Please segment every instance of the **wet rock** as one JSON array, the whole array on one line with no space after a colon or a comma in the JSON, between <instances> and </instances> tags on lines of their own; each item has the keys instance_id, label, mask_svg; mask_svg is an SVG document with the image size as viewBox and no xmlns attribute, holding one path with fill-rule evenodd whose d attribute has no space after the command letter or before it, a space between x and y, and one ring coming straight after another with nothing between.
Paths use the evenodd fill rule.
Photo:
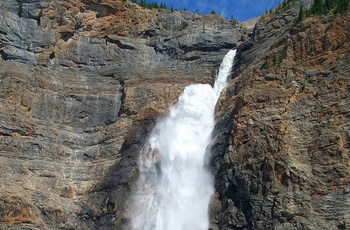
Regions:
<instances>
[{"instance_id":1,"label":"wet rock","mask_svg":"<svg viewBox=\"0 0 350 230\"><path fill-rule=\"evenodd\" d=\"M349 64L349 45L345 37L349 37L350 32L348 26L341 21L348 20L349 15L318 17L310 17L294 28L289 27L292 20L289 15L295 15L293 6L289 11L278 14L267 20L261 19L254 31L253 37L254 43L240 47L236 62L237 70L232 81L219 99L216 115L219 122L215 127L212 148L213 156L211 164L216 180L216 197L220 197L221 204L214 198L211 222L211 229L348 229L349 197L347 191L349 184L349 148L347 134L349 120L348 111L350 105L343 100L349 101L349 90L350 79L347 73ZM287 51L284 59L274 63L274 57L279 57L283 50ZM332 34L336 34L330 26L339 32L339 42ZM245 100L243 104L236 104L239 97ZM231 214L228 210L241 215L241 219ZM326 42L323 36L329 36ZM334 48L332 52L327 51Z\"/></svg>"}]
</instances>

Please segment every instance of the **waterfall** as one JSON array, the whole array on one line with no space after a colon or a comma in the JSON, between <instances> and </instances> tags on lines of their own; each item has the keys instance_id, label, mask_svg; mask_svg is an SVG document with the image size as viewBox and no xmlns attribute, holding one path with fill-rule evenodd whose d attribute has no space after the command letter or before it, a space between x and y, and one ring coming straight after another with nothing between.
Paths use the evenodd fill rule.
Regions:
<instances>
[{"instance_id":1,"label":"waterfall","mask_svg":"<svg viewBox=\"0 0 350 230\"><path fill-rule=\"evenodd\" d=\"M213 88L207 84L199 84L187 86L179 99L178 103L170 108L169 114L165 118L159 119L141 153L139 163L140 176L137 182L135 195L133 195L131 221L132 229L137 230L203 230L208 229L208 206L210 198L214 191L213 184L213 179L209 172L203 166L206 148L211 140L211 135L214 125L214 113L215 105L221 91L227 85L227 77L231 71L233 61L236 51L231 50L225 56L222 62Z\"/></svg>"}]
</instances>

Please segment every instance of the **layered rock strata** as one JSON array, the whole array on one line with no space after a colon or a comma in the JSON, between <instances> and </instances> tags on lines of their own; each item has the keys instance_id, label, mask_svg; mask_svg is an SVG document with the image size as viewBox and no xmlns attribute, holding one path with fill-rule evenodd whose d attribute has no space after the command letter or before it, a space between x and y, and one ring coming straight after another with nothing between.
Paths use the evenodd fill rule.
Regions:
<instances>
[{"instance_id":1,"label":"layered rock strata","mask_svg":"<svg viewBox=\"0 0 350 230\"><path fill-rule=\"evenodd\" d=\"M130 188L137 175L137 162L140 151L157 117L167 112L169 106L174 103L185 86L192 83L212 83L218 66L228 49L235 48L244 41L246 37L244 29L215 15L199 15L181 11L147 10L129 2L115 1L49 1L24 0L20 3L10 0L0 2L0 112L0 209L0 228L10 229L122 229L128 225L129 218L126 208L127 199L130 194Z\"/></svg>"},{"instance_id":2,"label":"layered rock strata","mask_svg":"<svg viewBox=\"0 0 350 230\"><path fill-rule=\"evenodd\" d=\"M349 14L310 17L293 27L300 5L309 6L312 0L297 1L288 9L261 17L248 41L244 29L215 15L199 15L181 11L149 10L128 2L116 1L97 1L23 0L21 4L10 0L0 1L0 126L0 227L6 229L127 229L129 218L127 202L133 182L137 176L137 161L141 149L158 116L166 113L169 106L176 101L184 86L193 83L211 83L217 67L228 49L239 47L231 82L221 95L216 111L217 124L213 134L211 167L215 180L215 192L210 207L211 229L348 229L350 225L349 158L350 137L349 130L350 93L349 70Z\"/></svg>"},{"instance_id":3,"label":"layered rock strata","mask_svg":"<svg viewBox=\"0 0 350 230\"><path fill-rule=\"evenodd\" d=\"M211 229L349 229L350 225L350 141L349 137L350 99L350 51L349 12L342 15L313 16L307 18L298 25L292 25L300 5L295 5L288 10L272 16L264 16L256 26L250 42L240 47L234 77L218 102L216 116L218 120L214 133L212 167L216 183L216 192L211 207Z\"/></svg>"}]
</instances>

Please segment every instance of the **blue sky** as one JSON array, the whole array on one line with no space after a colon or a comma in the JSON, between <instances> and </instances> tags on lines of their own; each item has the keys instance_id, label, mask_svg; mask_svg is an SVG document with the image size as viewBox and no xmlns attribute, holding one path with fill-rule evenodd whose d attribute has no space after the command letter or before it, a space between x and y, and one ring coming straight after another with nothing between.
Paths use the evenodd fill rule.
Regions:
<instances>
[{"instance_id":1,"label":"blue sky","mask_svg":"<svg viewBox=\"0 0 350 230\"><path fill-rule=\"evenodd\" d=\"M208 13L213 10L215 10L216 14L220 14L226 18L231 20L231 17L240 21L243 21L250 18L258 16L264 13L266 10L276 6L280 0L147 0L147 2L152 2L156 1L160 4L162 2L166 4L167 8L173 7L175 9L184 9L185 6L188 11L203 13Z\"/></svg>"}]
</instances>

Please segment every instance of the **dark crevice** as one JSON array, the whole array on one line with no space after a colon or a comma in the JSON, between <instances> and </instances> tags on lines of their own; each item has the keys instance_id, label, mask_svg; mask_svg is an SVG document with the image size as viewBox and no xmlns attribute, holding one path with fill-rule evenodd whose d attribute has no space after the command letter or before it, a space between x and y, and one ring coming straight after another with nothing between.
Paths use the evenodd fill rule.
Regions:
<instances>
[{"instance_id":1,"label":"dark crevice","mask_svg":"<svg viewBox=\"0 0 350 230\"><path fill-rule=\"evenodd\" d=\"M158 35L156 30L154 29L149 29L145 31L144 32L142 35L142 37L146 39L147 38L151 38L156 36L157 35Z\"/></svg>"},{"instance_id":2,"label":"dark crevice","mask_svg":"<svg viewBox=\"0 0 350 230\"><path fill-rule=\"evenodd\" d=\"M233 43L224 43L224 44L217 46L207 46L203 44L204 45L196 46L181 46L180 49L181 49L186 53L194 51L209 52L216 52L222 49L233 49L238 46L237 45Z\"/></svg>"},{"instance_id":3,"label":"dark crevice","mask_svg":"<svg viewBox=\"0 0 350 230\"><path fill-rule=\"evenodd\" d=\"M125 44L123 44L120 40L111 38L112 37L106 36L106 42L113 43L111 44L115 44L121 49L137 50L136 49L136 48L132 46Z\"/></svg>"},{"instance_id":4,"label":"dark crevice","mask_svg":"<svg viewBox=\"0 0 350 230\"><path fill-rule=\"evenodd\" d=\"M232 179L230 182L230 184L227 189L226 194L223 194L224 197L227 197L233 201L235 207L244 215L245 223L248 229L252 230L253 229L252 206L250 198L251 198L245 183L244 179L238 173L236 174L234 170L232 174Z\"/></svg>"},{"instance_id":5,"label":"dark crevice","mask_svg":"<svg viewBox=\"0 0 350 230\"><path fill-rule=\"evenodd\" d=\"M9 137L12 136L8 133L0 133L0 136L3 137Z\"/></svg>"},{"instance_id":6,"label":"dark crevice","mask_svg":"<svg viewBox=\"0 0 350 230\"><path fill-rule=\"evenodd\" d=\"M186 61L192 61L202 58L199 56L190 56L192 57L187 57L183 59Z\"/></svg>"},{"instance_id":7,"label":"dark crevice","mask_svg":"<svg viewBox=\"0 0 350 230\"><path fill-rule=\"evenodd\" d=\"M51 52L51 54L49 56L50 59L54 59L55 57L55 52Z\"/></svg>"},{"instance_id":8,"label":"dark crevice","mask_svg":"<svg viewBox=\"0 0 350 230\"><path fill-rule=\"evenodd\" d=\"M167 48L161 47L163 48L154 47L154 49L156 53L167 54L167 55L172 57L177 55L177 51L176 48L171 47Z\"/></svg>"},{"instance_id":9,"label":"dark crevice","mask_svg":"<svg viewBox=\"0 0 350 230\"><path fill-rule=\"evenodd\" d=\"M250 201L250 200L246 199L243 203L242 211L244 215L246 222L248 226L248 229L252 230L254 229L253 225L252 210L252 205Z\"/></svg>"},{"instance_id":10,"label":"dark crevice","mask_svg":"<svg viewBox=\"0 0 350 230\"><path fill-rule=\"evenodd\" d=\"M8 133L0 133L0 135L5 136L11 136L12 133L17 133L22 136L26 136L29 134L24 131L19 129L3 128L7 131L4 132L8 131L6 132Z\"/></svg>"},{"instance_id":11,"label":"dark crevice","mask_svg":"<svg viewBox=\"0 0 350 230\"><path fill-rule=\"evenodd\" d=\"M182 46L184 47L179 47L186 53L194 51L211 52L215 52L220 50L223 47L215 47L199 46L192 46L194 47Z\"/></svg>"},{"instance_id":12,"label":"dark crevice","mask_svg":"<svg viewBox=\"0 0 350 230\"><path fill-rule=\"evenodd\" d=\"M118 117L120 117L123 112L124 114L124 101L126 96L125 93L125 83L123 79L120 79L121 90L122 95L120 99L121 104L118 112Z\"/></svg>"},{"instance_id":13,"label":"dark crevice","mask_svg":"<svg viewBox=\"0 0 350 230\"><path fill-rule=\"evenodd\" d=\"M66 42L71 38L74 36L74 32L66 31L68 32L61 32L61 39L65 41Z\"/></svg>"},{"instance_id":14,"label":"dark crevice","mask_svg":"<svg viewBox=\"0 0 350 230\"><path fill-rule=\"evenodd\" d=\"M123 44L118 40L116 40L116 43L119 48L123 49L136 50L136 48L132 46L124 44Z\"/></svg>"},{"instance_id":15,"label":"dark crevice","mask_svg":"<svg viewBox=\"0 0 350 230\"><path fill-rule=\"evenodd\" d=\"M2 60L8 60L7 56L2 49L1 51L0 49L0 56Z\"/></svg>"}]
</instances>

